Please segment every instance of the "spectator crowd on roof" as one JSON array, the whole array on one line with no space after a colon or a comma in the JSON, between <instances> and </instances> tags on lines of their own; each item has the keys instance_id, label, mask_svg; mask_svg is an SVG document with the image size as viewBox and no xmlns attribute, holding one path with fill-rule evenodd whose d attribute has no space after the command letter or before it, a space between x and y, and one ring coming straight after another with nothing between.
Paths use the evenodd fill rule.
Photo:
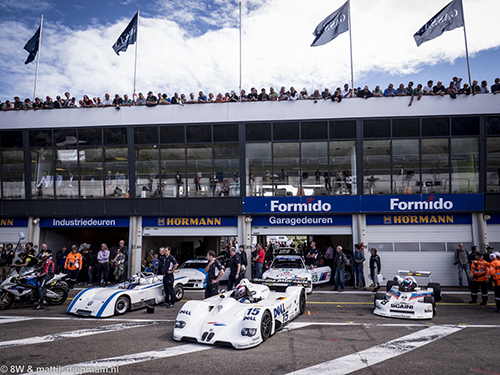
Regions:
<instances>
[{"instance_id":1,"label":"spectator crowd on roof","mask_svg":"<svg viewBox=\"0 0 500 375\"><path fill-rule=\"evenodd\" d=\"M361 98L407 96L411 97L409 105L411 106L415 97L419 100L425 95L442 97L446 95L456 100L457 95L495 94L500 93L500 78L495 78L495 83L489 89L486 79L479 84L477 80L473 81L471 86L467 83L462 84L462 78L454 77L447 87L439 80L434 86L434 81L429 80L425 86L418 84L414 86L413 82L409 82L407 86L402 83L396 89L391 82L384 91L377 85L373 91L367 86L352 89L346 82L343 89L338 86L333 93L326 87L321 93L317 88L310 94L305 87L299 92L292 86L289 91L283 86L278 93L272 86L267 93L264 87L259 94L254 86L248 94L242 89L239 97L235 91L220 93L216 96L212 93L206 95L201 91L196 95L191 92L187 98L184 93L180 95L176 92L171 98L165 93L159 93L156 97L151 90L146 97L141 93L132 99L126 94L122 97L117 93L112 99L108 92L104 96L104 100L97 96L92 99L86 94L79 102L66 91L64 98L58 95L54 101L49 95L43 100L37 97L33 102L27 97L23 102L17 95L12 102L6 99L5 103L0 102L0 110L29 110L71 108L114 107L118 109L123 106L143 105L150 106L176 104L183 106L187 104L232 102L315 100L329 100L340 103L345 98Z\"/></svg>"}]
</instances>

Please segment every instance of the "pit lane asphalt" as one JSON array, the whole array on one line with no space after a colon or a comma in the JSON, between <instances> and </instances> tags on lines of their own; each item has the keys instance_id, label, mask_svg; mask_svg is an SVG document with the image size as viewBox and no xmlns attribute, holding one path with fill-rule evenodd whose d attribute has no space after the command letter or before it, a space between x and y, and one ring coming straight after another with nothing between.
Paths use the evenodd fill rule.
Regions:
<instances>
[{"instance_id":1,"label":"pit lane asphalt","mask_svg":"<svg viewBox=\"0 0 500 375\"><path fill-rule=\"evenodd\" d=\"M437 306L437 315L431 320L415 321L386 318L373 315L373 294L369 291L354 291L351 287L341 293L331 291L332 286L318 288L309 296L305 314L294 320L289 328L279 332L256 348L239 351L233 349L175 342L172 338L174 320L184 302L177 303L174 309L156 305L154 314L149 314L143 309L127 313L123 316L101 319L76 317L65 313L70 301L61 306L51 306L39 311L33 311L31 307L16 307L0 312L0 375L4 365L43 367L73 365L97 360L98 365L119 363L119 374L285 374L305 369L302 373L313 373L311 366L323 365L315 373L346 373L356 358L362 362L352 374L500 374L500 361L498 357L498 334L500 330L500 314L494 314L493 295L489 294L489 306L469 305L470 295L467 290L443 289L443 300ZM420 333L419 341L429 339L429 343L413 350L407 337ZM434 327L452 329L449 334L439 337L427 329ZM203 291L187 291L184 300L203 298ZM381 357L380 348L390 350L389 358L373 364L373 357ZM18 368L7 367L8 374L29 372L27 367L22 371ZM69 298L74 297L79 290L72 290Z\"/></svg>"}]
</instances>

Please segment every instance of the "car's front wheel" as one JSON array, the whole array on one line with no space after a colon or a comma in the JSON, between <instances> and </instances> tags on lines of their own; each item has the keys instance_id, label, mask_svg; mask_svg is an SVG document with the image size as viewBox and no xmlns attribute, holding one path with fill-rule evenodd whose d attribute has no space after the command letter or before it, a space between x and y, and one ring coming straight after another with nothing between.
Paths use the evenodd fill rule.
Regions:
<instances>
[{"instance_id":1,"label":"car's front wheel","mask_svg":"<svg viewBox=\"0 0 500 375\"><path fill-rule=\"evenodd\" d=\"M120 296L116 302L115 307L115 314L120 315L124 314L129 308L130 306L130 302L129 298L125 296Z\"/></svg>"},{"instance_id":2,"label":"car's front wheel","mask_svg":"<svg viewBox=\"0 0 500 375\"><path fill-rule=\"evenodd\" d=\"M263 341L265 341L271 336L272 328L272 317L270 311L266 309L262 316L261 323L261 337Z\"/></svg>"},{"instance_id":3,"label":"car's front wheel","mask_svg":"<svg viewBox=\"0 0 500 375\"><path fill-rule=\"evenodd\" d=\"M433 309L433 316L437 315L436 314L436 309L435 298L433 297L424 297L424 298L423 302L431 304Z\"/></svg>"},{"instance_id":4,"label":"car's front wheel","mask_svg":"<svg viewBox=\"0 0 500 375\"><path fill-rule=\"evenodd\" d=\"M304 314L306 307L306 294L304 289L303 289L300 294L299 301L299 315L300 315Z\"/></svg>"},{"instance_id":5,"label":"car's front wheel","mask_svg":"<svg viewBox=\"0 0 500 375\"><path fill-rule=\"evenodd\" d=\"M175 286L175 299L176 301L180 301L183 298L184 294L184 289L182 285L180 284L179 284Z\"/></svg>"}]
</instances>

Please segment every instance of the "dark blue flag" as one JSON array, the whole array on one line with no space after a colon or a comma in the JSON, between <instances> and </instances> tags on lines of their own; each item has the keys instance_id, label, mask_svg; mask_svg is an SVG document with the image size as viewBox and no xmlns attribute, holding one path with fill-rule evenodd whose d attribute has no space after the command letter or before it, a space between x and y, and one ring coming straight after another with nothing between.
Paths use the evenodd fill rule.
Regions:
<instances>
[{"instance_id":1,"label":"dark blue flag","mask_svg":"<svg viewBox=\"0 0 500 375\"><path fill-rule=\"evenodd\" d=\"M137 39L137 27L138 13L137 13L112 47L118 56L120 51L126 51L129 45L134 44Z\"/></svg>"},{"instance_id":2,"label":"dark blue flag","mask_svg":"<svg viewBox=\"0 0 500 375\"><path fill-rule=\"evenodd\" d=\"M329 42L335 38L340 34L349 30L349 0L345 4L323 20L316 28L313 34L316 38L313 42L311 46L319 46L325 44Z\"/></svg>"},{"instance_id":3,"label":"dark blue flag","mask_svg":"<svg viewBox=\"0 0 500 375\"><path fill-rule=\"evenodd\" d=\"M418 47L425 42L433 39L443 34L444 31L449 31L464 25L464 19L462 9L462 0L453 0L421 28L418 32L414 34L414 38Z\"/></svg>"},{"instance_id":4,"label":"dark blue flag","mask_svg":"<svg viewBox=\"0 0 500 375\"><path fill-rule=\"evenodd\" d=\"M31 63L35 58L39 48L39 43L41 30L41 26L40 26L37 31L32 37L26 44L24 48L28 53L29 51L29 55L25 63L26 64Z\"/></svg>"}]
</instances>

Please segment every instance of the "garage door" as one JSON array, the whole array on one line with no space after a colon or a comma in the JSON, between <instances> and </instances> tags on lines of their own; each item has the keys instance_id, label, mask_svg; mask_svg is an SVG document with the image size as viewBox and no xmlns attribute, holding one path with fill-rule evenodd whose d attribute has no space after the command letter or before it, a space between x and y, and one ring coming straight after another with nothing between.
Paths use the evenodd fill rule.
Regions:
<instances>
[{"instance_id":1,"label":"garage door","mask_svg":"<svg viewBox=\"0 0 500 375\"><path fill-rule=\"evenodd\" d=\"M402 221L398 222L397 215L380 215L367 216L367 224L366 237L369 248L376 248L381 258L383 275L387 279L393 278L398 270L432 271L432 280L446 286L453 286L458 285L457 267L453 264L455 251L458 247L458 243L463 242L466 248L470 249L473 243L472 218L470 214L461 214L436 217L440 215L414 215L419 222L426 222L425 224L407 225ZM369 225L385 219L389 223L385 225ZM411 217L407 219L409 223L415 218Z\"/></svg>"},{"instance_id":2,"label":"garage door","mask_svg":"<svg viewBox=\"0 0 500 375\"><path fill-rule=\"evenodd\" d=\"M14 245L19 241L19 237L18 233L23 232L25 236L25 241L27 241L29 233L28 232L28 227L0 227L0 243L4 244L5 243L13 243Z\"/></svg>"}]
</instances>

